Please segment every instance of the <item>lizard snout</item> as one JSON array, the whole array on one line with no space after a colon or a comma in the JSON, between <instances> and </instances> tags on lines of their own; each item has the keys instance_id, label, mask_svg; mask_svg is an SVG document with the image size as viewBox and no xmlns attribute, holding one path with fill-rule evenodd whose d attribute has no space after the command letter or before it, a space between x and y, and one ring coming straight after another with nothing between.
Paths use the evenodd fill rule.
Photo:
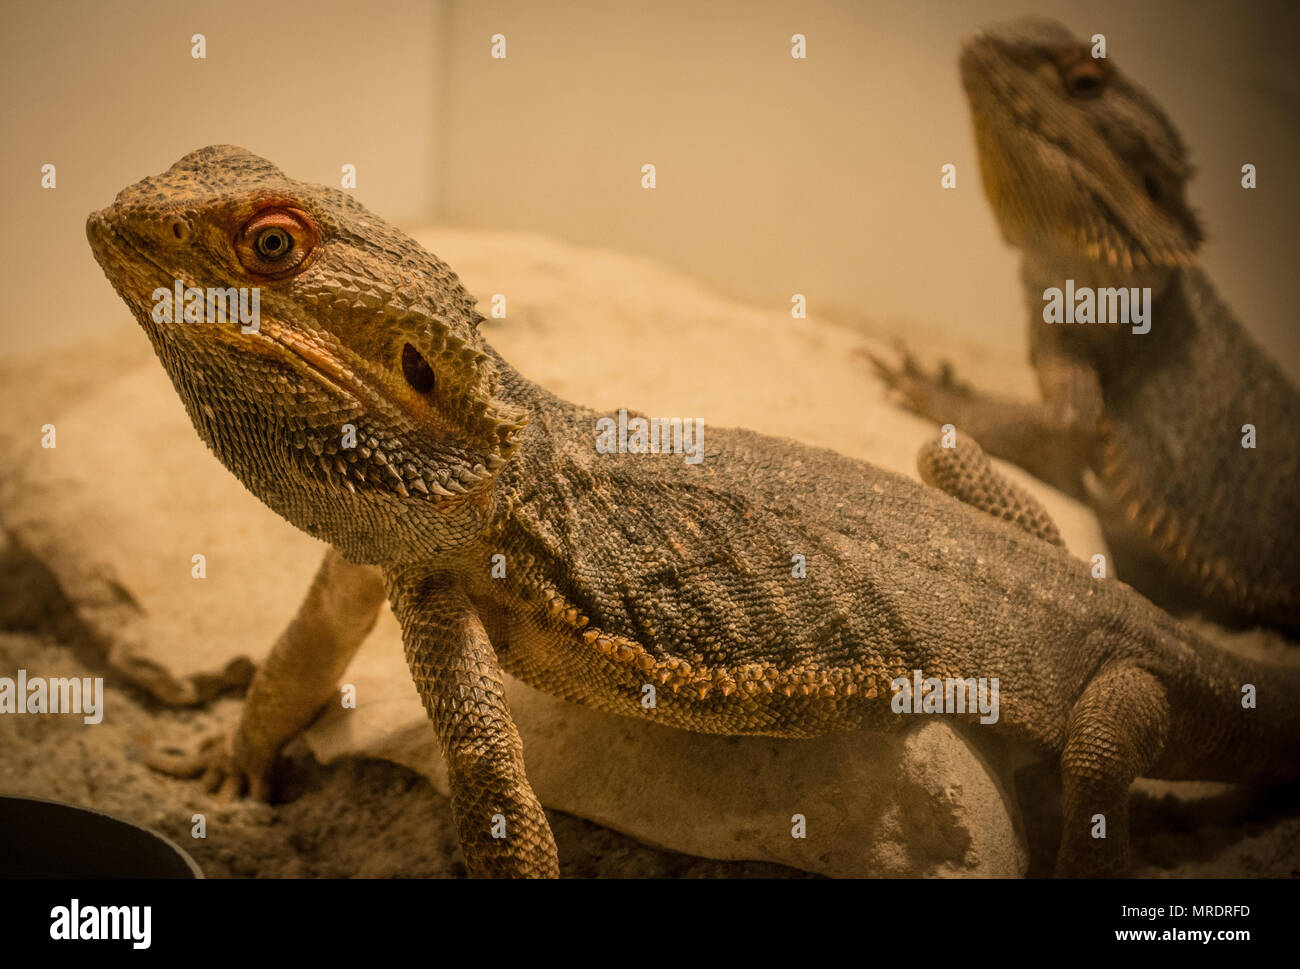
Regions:
<instances>
[{"instance_id":1,"label":"lizard snout","mask_svg":"<svg viewBox=\"0 0 1300 969\"><path fill-rule=\"evenodd\" d=\"M86 229L88 238L93 244L106 228L106 220L102 211L94 211L87 217Z\"/></svg>"}]
</instances>

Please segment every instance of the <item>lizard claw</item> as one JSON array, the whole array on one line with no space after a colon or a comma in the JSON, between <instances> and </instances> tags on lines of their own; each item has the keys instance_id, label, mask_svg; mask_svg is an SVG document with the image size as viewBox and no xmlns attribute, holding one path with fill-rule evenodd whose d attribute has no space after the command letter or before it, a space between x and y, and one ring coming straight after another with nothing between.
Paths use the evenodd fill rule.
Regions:
<instances>
[{"instance_id":1,"label":"lizard claw","mask_svg":"<svg viewBox=\"0 0 1300 969\"><path fill-rule=\"evenodd\" d=\"M866 358L886 387L889 397L915 413L934 419L938 403L953 396L968 394L968 388L957 380L950 361L942 360L934 373L927 372L901 343L896 343L895 347L899 357L899 363L890 363L868 350L860 349L857 353Z\"/></svg>"},{"instance_id":2,"label":"lizard claw","mask_svg":"<svg viewBox=\"0 0 1300 969\"><path fill-rule=\"evenodd\" d=\"M264 764L243 750L235 731L226 731L206 737L194 753L185 753L172 750L146 750L139 755L139 760L154 771L183 779L199 778L199 787L222 801L233 801L248 793L254 800L269 801L269 762Z\"/></svg>"}]
</instances>

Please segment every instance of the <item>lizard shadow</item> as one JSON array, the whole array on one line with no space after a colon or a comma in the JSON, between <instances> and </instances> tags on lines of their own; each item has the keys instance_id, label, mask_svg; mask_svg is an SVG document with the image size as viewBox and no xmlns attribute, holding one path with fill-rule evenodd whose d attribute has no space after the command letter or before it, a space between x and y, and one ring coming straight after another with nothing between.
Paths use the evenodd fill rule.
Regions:
<instances>
[{"instance_id":1,"label":"lizard shadow","mask_svg":"<svg viewBox=\"0 0 1300 969\"><path fill-rule=\"evenodd\" d=\"M1156 876L1159 869L1172 874L1192 876L1202 874L1248 875L1257 873L1233 865L1233 849L1254 838L1262 837L1279 823L1300 817L1300 785L1262 788L1207 782L1173 782L1139 779L1131 790L1129 806L1133 870ZM1021 767L1014 775L1016 798L1019 803L1030 856L1027 878L1052 877L1062 830L1060 771L1057 765L1045 762ZM1217 857L1226 866L1212 872L1190 872L1187 867L1214 862Z\"/></svg>"},{"instance_id":2,"label":"lizard shadow","mask_svg":"<svg viewBox=\"0 0 1300 969\"><path fill-rule=\"evenodd\" d=\"M1155 553L1132 534L1131 528L1117 510L1097 506L1096 513L1105 540L1111 552L1116 576L1142 594L1158 607L1176 617L1200 616L1233 633L1242 632L1258 627L1259 622L1225 605L1212 603L1173 571Z\"/></svg>"}]
</instances>

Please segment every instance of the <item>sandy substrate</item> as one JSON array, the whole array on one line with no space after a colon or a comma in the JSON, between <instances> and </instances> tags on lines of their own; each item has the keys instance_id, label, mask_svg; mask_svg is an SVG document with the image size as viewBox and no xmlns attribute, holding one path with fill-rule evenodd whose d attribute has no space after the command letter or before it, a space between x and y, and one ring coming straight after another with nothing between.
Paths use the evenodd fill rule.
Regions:
<instances>
[{"instance_id":1,"label":"sandy substrate","mask_svg":"<svg viewBox=\"0 0 1300 969\"><path fill-rule=\"evenodd\" d=\"M289 753L280 770L274 804L223 802L202 792L196 784L163 777L132 760L132 752L162 736L192 742L237 719L241 703L236 697L221 698L206 708L175 710L161 707L140 691L105 685L105 702L114 716L91 728L76 717L8 716L1 727L0 793L45 798L93 808L163 833L188 851L208 877L465 877L447 800L419 775L388 761L350 757L322 767L300 746ZM559 849L563 877L806 877L803 873L776 865L714 861L650 848L615 832L559 812L547 812ZM73 645L41 634L0 633L0 669L56 669L69 676L104 676L105 670ZM192 839L189 818L197 812L207 816L207 839Z\"/></svg>"},{"instance_id":2,"label":"sandy substrate","mask_svg":"<svg viewBox=\"0 0 1300 969\"><path fill-rule=\"evenodd\" d=\"M115 713L101 725L86 728L77 717L5 717L0 792L46 798L94 808L159 831L184 847L209 877L465 877L447 800L421 776L386 760L348 757L322 767L300 746L293 748L281 767L274 803L222 802L202 792L196 784L160 776L131 759L132 751L162 736L192 743L239 716L239 699L226 696L204 709L176 710L162 707L140 691L106 685L106 701ZM1151 877L1238 875L1294 876L1300 874L1300 792L1261 793L1214 785L1199 785L1205 794L1190 800L1170 793L1176 786L1141 781L1131 800L1135 875ZM651 848L606 828L560 812L548 811L565 877L810 877L799 871L773 864L715 861ZM73 645L39 633L0 633L0 668L58 669L66 675L104 675L102 666ZM1053 795L1033 788L1031 779L1021 784L1020 795L1030 835L1031 876L1050 873ZM192 839L189 818L196 812L208 817L207 839Z\"/></svg>"}]
</instances>

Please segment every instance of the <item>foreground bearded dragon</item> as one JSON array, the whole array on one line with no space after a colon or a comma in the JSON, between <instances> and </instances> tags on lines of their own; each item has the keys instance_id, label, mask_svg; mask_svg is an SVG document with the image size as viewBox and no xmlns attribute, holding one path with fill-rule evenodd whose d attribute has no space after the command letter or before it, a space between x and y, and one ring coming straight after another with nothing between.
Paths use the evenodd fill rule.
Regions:
<instances>
[{"instance_id":1,"label":"foreground bearded dragon","mask_svg":"<svg viewBox=\"0 0 1300 969\"><path fill-rule=\"evenodd\" d=\"M1077 495L1088 494L1081 474L1094 470L1102 488L1089 496L1123 513L1117 537L1207 604L1300 634L1300 393L1245 332L1193 258L1203 232L1185 197L1191 169L1180 135L1153 99L1059 23L1030 18L987 31L966 43L960 69L972 112L984 188L1005 238L1022 252L1032 360L1044 400L1024 402L970 390L944 372L929 375L908 358L900 368L876 360L878 370L916 412L937 422L956 424L988 450ZM1044 297L1049 290L1065 290L1068 279L1076 289L1150 289L1149 332L1141 334L1111 325L1065 325L1044 323Z\"/></svg>"},{"instance_id":2,"label":"foreground bearded dragon","mask_svg":"<svg viewBox=\"0 0 1300 969\"><path fill-rule=\"evenodd\" d=\"M332 545L300 611L254 679L238 730L173 770L203 770L209 788L264 797L275 754L326 702L386 597L401 623L409 666L447 761L453 814L471 874L556 876L557 852L542 808L525 777L523 749L503 691L503 671L563 699L694 731L799 738L860 726L889 731L912 721L891 711L893 680L915 676L998 679L1001 710L986 726L974 712L953 719L1003 738L1009 748L1061 764L1065 824L1057 862L1060 874L1118 873L1128 868L1127 789L1136 775L1262 782L1296 775L1298 674L1245 662L1218 651L1119 582L1092 579L1088 567L1066 554L1040 507L996 476L974 444L923 451L922 474L975 504L833 452L745 431L708 429L700 464L665 454L597 453L597 414L531 384L482 341L474 301L447 266L341 191L295 181L242 148L215 146L190 153L161 175L140 181L87 221L88 238L107 276L138 318L203 440L256 496L295 525ZM157 321L160 293L182 287L258 288L260 323ZM1258 691L1258 705L1242 705L1246 685Z\"/></svg>"}]
</instances>

